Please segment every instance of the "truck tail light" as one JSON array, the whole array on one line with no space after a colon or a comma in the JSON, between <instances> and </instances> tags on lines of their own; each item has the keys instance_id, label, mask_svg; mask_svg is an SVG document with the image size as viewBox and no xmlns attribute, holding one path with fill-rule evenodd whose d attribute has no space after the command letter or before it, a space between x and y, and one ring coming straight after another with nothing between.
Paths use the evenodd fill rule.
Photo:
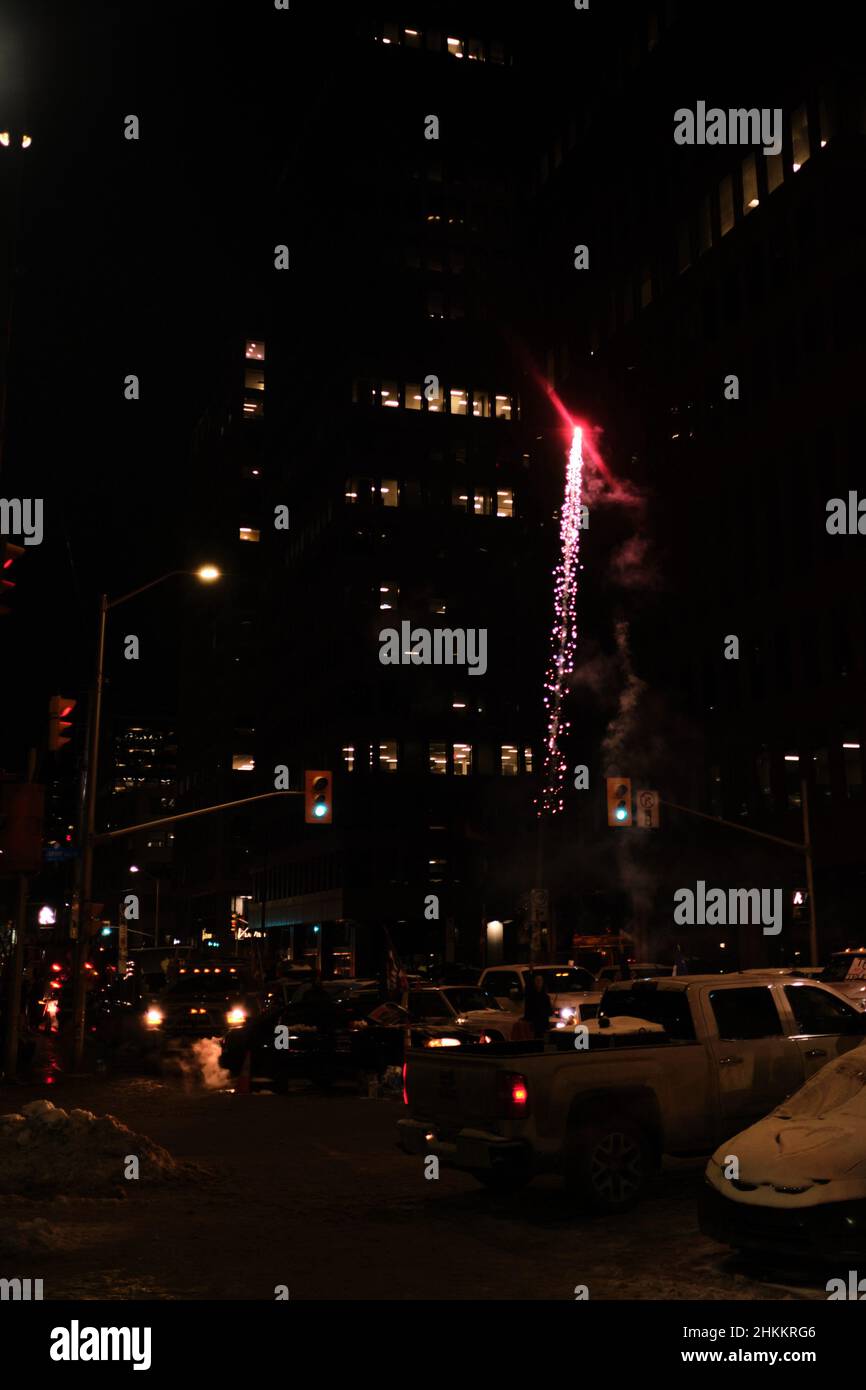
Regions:
<instances>
[{"instance_id":1,"label":"truck tail light","mask_svg":"<svg viewBox=\"0 0 866 1390\"><path fill-rule=\"evenodd\" d=\"M408 1064L405 1060L402 1067L402 1092L403 1104L407 1106L409 1103L407 1087L407 1070Z\"/></svg>"},{"instance_id":2,"label":"truck tail light","mask_svg":"<svg viewBox=\"0 0 866 1390\"><path fill-rule=\"evenodd\" d=\"M503 1103L505 1114L509 1117L520 1117L526 1115L529 1109L529 1095L526 1077L519 1073L506 1072L500 1074L500 1098Z\"/></svg>"}]
</instances>

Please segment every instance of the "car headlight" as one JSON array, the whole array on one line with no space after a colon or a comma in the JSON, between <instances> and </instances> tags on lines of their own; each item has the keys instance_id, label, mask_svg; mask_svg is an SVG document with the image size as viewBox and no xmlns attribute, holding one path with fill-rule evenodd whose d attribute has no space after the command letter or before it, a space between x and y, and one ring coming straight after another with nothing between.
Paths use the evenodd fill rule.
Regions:
<instances>
[{"instance_id":1,"label":"car headlight","mask_svg":"<svg viewBox=\"0 0 866 1390\"><path fill-rule=\"evenodd\" d=\"M564 1006L559 1011L559 1015L564 1021L575 1017L576 1011L572 1006Z\"/></svg>"},{"instance_id":2,"label":"car headlight","mask_svg":"<svg viewBox=\"0 0 866 1390\"><path fill-rule=\"evenodd\" d=\"M226 1013L226 1020L229 1026L237 1026L243 1024L246 1020L246 1012L241 1006L235 1006Z\"/></svg>"},{"instance_id":3,"label":"car headlight","mask_svg":"<svg viewBox=\"0 0 866 1390\"><path fill-rule=\"evenodd\" d=\"M154 1007L148 1009L145 1015L145 1021L148 1027L152 1028L156 1028L162 1025L164 1018L163 1013L158 1009Z\"/></svg>"}]
</instances>

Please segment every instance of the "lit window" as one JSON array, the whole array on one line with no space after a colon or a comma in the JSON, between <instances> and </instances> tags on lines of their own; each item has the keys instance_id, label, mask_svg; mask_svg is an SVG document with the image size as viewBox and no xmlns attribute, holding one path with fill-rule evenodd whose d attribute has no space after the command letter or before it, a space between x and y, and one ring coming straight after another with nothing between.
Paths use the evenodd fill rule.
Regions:
<instances>
[{"instance_id":1,"label":"lit window","mask_svg":"<svg viewBox=\"0 0 866 1390\"><path fill-rule=\"evenodd\" d=\"M256 400L252 399L244 399L243 406L243 415L245 419L256 418L261 418L263 415L263 401L260 399Z\"/></svg>"},{"instance_id":2,"label":"lit window","mask_svg":"<svg viewBox=\"0 0 866 1390\"><path fill-rule=\"evenodd\" d=\"M728 174L719 184L720 231L722 236L731 230L734 224L734 206L732 177Z\"/></svg>"},{"instance_id":3,"label":"lit window","mask_svg":"<svg viewBox=\"0 0 866 1390\"><path fill-rule=\"evenodd\" d=\"M382 505L389 507L397 507L399 504L399 484L397 480L383 480L379 486L379 494Z\"/></svg>"},{"instance_id":4,"label":"lit window","mask_svg":"<svg viewBox=\"0 0 866 1390\"><path fill-rule=\"evenodd\" d=\"M478 418L489 418L491 413L490 408L490 397L489 392L485 391L474 390L472 399L473 403L472 414Z\"/></svg>"},{"instance_id":5,"label":"lit window","mask_svg":"<svg viewBox=\"0 0 866 1390\"><path fill-rule=\"evenodd\" d=\"M501 769L502 775L513 776L518 775L519 770L517 745L501 745Z\"/></svg>"},{"instance_id":6,"label":"lit window","mask_svg":"<svg viewBox=\"0 0 866 1390\"><path fill-rule=\"evenodd\" d=\"M460 388L451 388L450 393L450 411L452 415L459 415L463 416L467 414L468 406L468 395L467 391Z\"/></svg>"},{"instance_id":7,"label":"lit window","mask_svg":"<svg viewBox=\"0 0 866 1390\"><path fill-rule=\"evenodd\" d=\"M861 753L861 746L859 740L852 739L843 742L843 759L846 789L846 794L849 799L861 799L863 792L863 783Z\"/></svg>"},{"instance_id":8,"label":"lit window","mask_svg":"<svg viewBox=\"0 0 866 1390\"><path fill-rule=\"evenodd\" d=\"M247 340L245 350L245 356L247 360L265 361L265 344L259 340L258 342Z\"/></svg>"},{"instance_id":9,"label":"lit window","mask_svg":"<svg viewBox=\"0 0 866 1390\"><path fill-rule=\"evenodd\" d=\"M413 29L405 28L403 32L404 40L404 45L410 48L420 48L421 44L421 35L419 31Z\"/></svg>"},{"instance_id":10,"label":"lit window","mask_svg":"<svg viewBox=\"0 0 866 1390\"><path fill-rule=\"evenodd\" d=\"M379 744L379 769L388 772L394 772L398 771L398 746L396 741L386 741Z\"/></svg>"},{"instance_id":11,"label":"lit window","mask_svg":"<svg viewBox=\"0 0 866 1390\"><path fill-rule=\"evenodd\" d=\"M700 205L698 220L698 254L702 255L712 247L712 230L711 213L709 196L705 196Z\"/></svg>"},{"instance_id":12,"label":"lit window","mask_svg":"<svg viewBox=\"0 0 866 1390\"><path fill-rule=\"evenodd\" d=\"M808 121L807 109L804 104L792 114L791 121L792 149L792 168L795 173L807 162L810 156Z\"/></svg>"},{"instance_id":13,"label":"lit window","mask_svg":"<svg viewBox=\"0 0 866 1390\"><path fill-rule=\"evenodd\" d=\"M255 528L243 526L239 528L239 540L249 542L260 542L260 531Z\"/></svg>"},{"instance_id":14,"label":"lit window","mask_svg":"<svg viewBox=\"0 0 866 1390\"><path fill-rule=\"evenodd\" d=\"M514 513L513 504L513 490L509 489L497 489L496 498L497 503L496 512L497 517L512 517Z\"/></svg>"},{"instance_id":15,"label":"lit window","mask_svg":"<svg viewBox=\"0 0 866 1390\"><path fill-rule=\"evenodd\" d=\"M447 771L447 745L443 742L438 742L429 744L429 770L431 774L444 775Z\"/></svg>"},{"instance_id":16,"label":"lit window","mask_svg":"<svg viewBox=\"0 0 866 1390\"><path fill-rule=\"evenodd\" d=\"M819 116L820 148L825 148L832 134L832 126L829 111L823 96L819 101Z\"/></svg>"},{"instance_id":17,"label":"lit window","mask_svg":"<svg viewBox=\"0 0 866 1390\"><path fill-rule=\"evenodd\" d=\"M766 163L768 192L771 193L783 183L784 171L783 156L780 154L766 156Z\"/></svg>"},{"instance_id":18,"label":"lit window","mask_svg":"<svg viewBox=\"0 0 866 1390\"><path fill-rule=\"evenodd\" d=\"M391 381L387 381L382 383L381 392L381 403L383 407L389 407L398 408L400 404L400 392L398 383Z\"/></svg>"},{"instance_id":19,"label":"lit window","mask_svg":"<svg viewBox=\"0 0 866 1390\"><path fill-rule=\"evenodd\" d=\"M503 395L497 394L495 397L495 417L510 420L512 417L512 397L509 395Z\"/></svg>"},{"instance_id":20,"label":"lit window","mask_svg":"<svg viewBox=\"0 0 866 1390\"><path fill-rule=\"evenodd\" d=\"M455 485L452 489L452 505L457 509L465 512L469 510L470 495L465 486Z\"/></svg>"},{"instance_id":21,"label":"lit window","mask_svg":"<svg viewBox=\"0 0 866 1390\"><path fill-rule=\"evenodd\" d=\"M476 489L474 493L474 511L475 515L491 515L493 512L493 496L491 491L486 489Z\"/></svg>"},{"instance_id":22,"label":"lit window","mask_svg":"<svg viewBox=\"0 0 866 1390\"><path fill-rule=\"evenodd\" d=\"M420 383L413 383L411 382L406 384L405 391L405 408L411 410L421 410L423 397Z\"/></svg>"},{"instance_id":23,"label":"lit window","mask_svg":"<svg viewBox=\"0 0 866 1390\"><path fill-rule=\"evenodd\" d=\"M533 750L529 745L523 748L524 772L528 774L531 774L533 770Z\"/></svg>"},{"instance_id":24,"label":"lit window","mask_svg":"<svg viewBox=\"0 0 866 1390\"><path fill-rule=\"evenodd\" d=\"M427 407L428 411L441 413L444 409L444 390L440 385L434 394L427 397Z\"/></svg>"},{"instance_id":25,"label":"lit window","mask_svg":"<svg viewBox=\"0 0 866 1390\"><path fill-rule=\"evenodd\" d=\"M345 745L342 749L342 756L345 768L349 772L353 772L355 765L355 750L354 745Z\"/></svg>"},{"instance_id":26,"label":"lit window","mask_svg":"<svg viewBox=\"0 0 866 1390\"><path fill-rule=\"evenodd\" d=\"M244 384L247 391L264 391L265 385L264 371L260 368L253 368L247 367L245 370L245 380Z\"/></svg>"},{"instance_id":27,"label":"lit window","mask_svg":"<svg viewBox=\"0 0 866 1390\"><path fill-rule=\"evenodd\" d=\"M757 179L756 160L753 153L743 160L742 167L743 213L747 214L753 209L759 206Z\"/></svg>"},{"instance_id":28,"label":"lit window","mask_svg":"<svg viewBox=\"0 0 866 1390\"><path fill-rule=\"evenodd\" d=\"M470 38L467 42L467 58L471 60L484 61L485 55L483 42L479 39Z\"/></svg>"},{"instance_id":29,"label":"lit window","mask_svg":"<svg viewBox=\"0 0 866 1390\"><path fill-rule=\"evenodd\" d=\"M399 601L399 585L392 582L380 584L378 591L379 595L379 606L380 610L389 610L395 607Z\"/></svg>"},{"instance_id":30,"label":"lit window","mask_svg":"<svg viewBox=\"0 0 866 1390\"><path fill-rule=\"evenodd\" d=\"M253 755L249 753L235 753L232 757L232 771L249 772L254 770L255 766L255 760Z\"/></svg>"},{"instance_id":31,"label":"lit window","mask_svg":"<svg viewBox=\"0 0 866 1390\"><path fill-rule=\"evenodd\" d=\"M465 743L455 743L453 746L453 769L454 775L459 775L463 776L471 774L472 769L472 746Z\"/></svg>"},{"instance_id":32,"label":"lit window","mask_svg":"<svg viewBox=\"0 0 866 1390\"><path fill-rule=\"evenodd\" d=\"M464 45L463 40L458 38L448 37L447 42L448 52L453 56L461 58L464 56Z\"/></svg>"}]
</instances>

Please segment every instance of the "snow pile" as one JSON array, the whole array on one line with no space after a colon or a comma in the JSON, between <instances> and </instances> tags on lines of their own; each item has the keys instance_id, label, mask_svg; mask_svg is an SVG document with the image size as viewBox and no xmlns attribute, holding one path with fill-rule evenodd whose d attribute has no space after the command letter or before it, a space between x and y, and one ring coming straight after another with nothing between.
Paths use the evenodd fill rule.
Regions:
<instances>
[{"instance_id":1,"label":"snow pile","mask_svg":"<svg viewBox=\"0 0 866 1390\"><path fill-rule=\"evenodd\" d=\"M149 1183L186 1177L189 1166L177 1162L165 1149L133 1131L109 1114L98 1117L86 1110L64 1110L45 1100L36 1100L23 1107L22 1113L0 1115L0 1192L43 1195L62 1192L72 1195L90 1196L111 1193L133 1181L125 1175L135 1170L129 1159L138 1159L138 1181Z\"/></svg>"}]
</instances>

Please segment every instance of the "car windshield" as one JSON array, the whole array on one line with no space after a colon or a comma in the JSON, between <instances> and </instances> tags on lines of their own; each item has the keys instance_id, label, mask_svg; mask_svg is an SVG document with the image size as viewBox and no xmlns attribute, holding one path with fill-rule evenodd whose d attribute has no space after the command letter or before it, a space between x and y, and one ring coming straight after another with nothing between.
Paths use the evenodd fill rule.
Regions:
<instances>
[{"instance_id":1,"label":"car windshield","mask_svg":"<svg viewBox=\"0 0 866 1390\"><path fill-rule=\"evenodd\" d=\"M539 973L543 978L545 991L549 994L570 993L577 993L594 989L596 984L589 972L573 967L542 967L531 972L533 977Z\"/></svg>"},{"instance_id":2,"label":"car windshield","mask_svg":"<svg viewBox=\"0 0 866 1390\"><path fill-rule=\"evenodd\" d=\"M824 982L832 983L847 980L866 979L866 955L859 955L851 953L845 953L838 955L834 955L819 977Z\"/></svg>"},{"instance_id":3,"label":"car windshield","mask_svg":"<svg viewBox=\"0 0 866 1390\"><path fill-rule=\"evenodd\" d=\"M473 1011L497 1009L501 1007L496 999L481 989L468 987L451 987L442 991L457 1013L467 1013Z\"/></svg>"}]
</instances>

